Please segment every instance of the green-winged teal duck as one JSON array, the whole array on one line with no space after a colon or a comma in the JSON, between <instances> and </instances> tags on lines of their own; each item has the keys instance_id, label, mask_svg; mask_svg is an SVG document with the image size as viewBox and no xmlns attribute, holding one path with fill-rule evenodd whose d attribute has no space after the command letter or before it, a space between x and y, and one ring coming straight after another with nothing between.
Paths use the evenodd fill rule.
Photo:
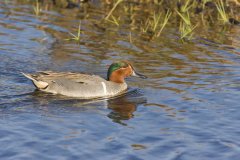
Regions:
<instances>
[{"instance_id":1,"label":"green-winged teal duck","mask_svg":"<svg viewBox=\"0 0 240 160\"><path fill-rule=\"evenodd\" d=\"M36 88L42 91L73 97L77 97L87 99L105 97L112 97L118 95L122 93L127 90L127 85L125 82L125 78L129 76L134 76L142 78L146 78L147 77L136 72L133 67L129 62L121 61L111 64L108 70L107 77L107 81L103 78L96 75L91 75L79 73L67 72L57 72L47 71L39 72L35 74L27 74L23 73L23 75L32 80L32 81Z\"/></svg>"}]
</instances>

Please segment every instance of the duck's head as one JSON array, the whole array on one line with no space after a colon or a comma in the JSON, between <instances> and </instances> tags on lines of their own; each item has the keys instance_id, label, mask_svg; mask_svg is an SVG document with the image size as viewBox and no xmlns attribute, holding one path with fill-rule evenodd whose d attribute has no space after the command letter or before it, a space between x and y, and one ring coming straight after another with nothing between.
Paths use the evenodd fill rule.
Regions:
<instances>
[{"instance_id":1,"label":"duck's head","mask_svg":"<svg viewBox=\"0 0 240 160\"><path fill-rule=\"evenodd\" d=\"M121 62L116 62L111 64L108 70L107 76L107 80L118 83L124 83L124 79L127 77L132 76L143 78L147 78L147 77L141 74L136 72L133 67L129 62L123 61L119 61Z\"/></svg>"}]
</instances>

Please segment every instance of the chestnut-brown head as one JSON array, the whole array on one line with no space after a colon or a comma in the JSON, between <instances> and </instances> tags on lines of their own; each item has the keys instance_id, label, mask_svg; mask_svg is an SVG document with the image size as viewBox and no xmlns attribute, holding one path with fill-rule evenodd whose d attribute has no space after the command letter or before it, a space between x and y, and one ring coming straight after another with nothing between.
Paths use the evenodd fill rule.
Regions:
<instances>
[{"instance_id":1,"label":"chestnut-brown head","mask_svg":"<svg viewBox=\"0 0 240 160\"><path fill-rule=\"evenodd\" d=\"M116 62L110 65L109 70L108 68L107 80L118 83L124 83L124 79L129 76L134 76L142 78L147 78L147 77L141 74L137 73L129 62L123 61L119 61L121 62Z\"/></svg>"}]
</instances>

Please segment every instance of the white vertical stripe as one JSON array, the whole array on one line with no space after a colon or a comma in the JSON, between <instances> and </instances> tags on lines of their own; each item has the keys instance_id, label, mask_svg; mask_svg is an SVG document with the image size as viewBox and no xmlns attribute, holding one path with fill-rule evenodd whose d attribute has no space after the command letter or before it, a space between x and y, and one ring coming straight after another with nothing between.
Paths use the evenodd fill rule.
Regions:
<instances>
[{"instance_id":1,"label":"white vertical stripe","mask_svg":"<svg viewBox=\"0 0 240 160\"><path fill-rule=\"evenodd\" d=\"M104 93L106 96L107 92L106 85L104 82L101 82L101 83L103 87Z\"/></svg>"}]
</instances>

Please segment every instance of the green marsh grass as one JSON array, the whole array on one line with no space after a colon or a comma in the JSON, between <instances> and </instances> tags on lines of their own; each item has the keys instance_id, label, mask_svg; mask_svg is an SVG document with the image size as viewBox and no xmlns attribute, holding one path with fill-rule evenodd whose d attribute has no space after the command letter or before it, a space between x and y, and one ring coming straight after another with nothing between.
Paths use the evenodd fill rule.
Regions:
<instances>
[{"instance_id":1,"label":"green marsh grass","mask_svg":"<svg viewBox=\"0 0 240 160\"><path fill-rule=\"evenodd\" d=\"M191 25L190 17L189 12L184 13L180 13L180 12L176 10L177 13L187 25Z\"/></svg>"},{"instance_id":2,"label":"green marsh grass","mask_svg":"<svg viewBox=\"0 0 240 160\"><path fill-rule=\"evenodd\" d=\"M223 0L217 0L216 4L217 10L219 14L220 18L221 16L220 20L221 20L225 23L227 23L229 19L227 13L226 15L226 10L225 9Z\"/></svg>"},{"instance_id":3,"label":"green marsh grass","mask_svg":"<svg viewBox=\"0 0 240 160\"><path fill-rule=\"evenodd\" d=\"M192 4L190 4L191 0L186 0L185 4L181 7L181 12L183 12L184 13L189 11L189 9L193 6L193 2Z\"/></svg>"},{"instance_id":4,"label":"green marsh grass","mask_svg":"<svg viewBox=\"0 0 240 160\"><path fill-rule=\"evenodd\" d=\"M231 0L178 0L174 1L158 0L151 0L152 3L148 0L137 1L137 3L130 3L133 1L125 0L110 0L106 1L102 0L101 3L105 3L108 5L101 5L107 8L101 8L101 11L106 11L100 16L104 15L103 19L98 23L107 23L112 25L105 26L105 24L101 24L105 27L113 27L113 25L117 26L120 30L122 24L124 25L124 29L128 30L127 32L131 33L133 29L137 31L141 34L146 37L156 38L161 36L167 27L175 27L174 24L177 24L177 29L179 29L179 38L184 39L190 39L193 37L194 31L197 26L200 26L207 30L211 27L218 27L217 22L228 23L230 15L237 20L239 20L238 8L231 3L226 3ZM41 8L45 8L47 10L44 5L54 6L51 1L43 0L45 1L35 0L22 0L29 4L33 4L33 11L32 12L36 15L41 15L42 13ZM80 34L82 33L80 25L77 32L78 33L72 34L76 32L68 33L71 35L68 40L80 41ZM69 0L60 0L56 2L56 6L65 6ZM128 42L135 38L132 33L127 36ZM75 4L79 3L79 0L72 0ZM166 8L170 9L165 12ZM109 9L109 5L113 6ZM137 36L140 34L133 34ZM77 12L78 8L75 8ZM227 4L229 5L227 9ZM203 31L199 33L204 33ZM206 3L211 2L208 4Z\"/></svg>"},{"instance_id":5,"label":"green marsh grass","mask_svg":"<svg viewBox=\"0 0 240 160\"><path fill-rule=\"evenodd\" d=\"M180 12L176 10L176 11L181 18L183 20L180 23L179 30L181 34L181 38L180 36L181 39L185 39L187 38L188 40L192 39L193 31L197 26L198 25L193 26L191 22L189 12L184 13L180 13Z\"/></svg>"},{"instance_id":6,"label":"green marsh grass","mask_svg":"<svg viewBox=\"0 0 240 160\"><path fill-rule=\"evenodd\" d=\"M173 13L168 10L164 18L163 23L161 23L160 27L161 25L161 27L156 36L159 37L165 27L169 20L172 14Z\"/></svg>"},{"instance_id":7,"label":"green marsh grass","mask_svg":"<svg viewBox=\"0 0 240 160\"><path fill-rule=\"evenodd\" d=\"M168 10L164 17L165 18L160 18L162 17L162 13L159 13L153 12L153 16L152 17L148 17L145 23L141 23L141 29L142 33L150 33L155 37L159 37L161 34L163 30L169 21L170 18L172 14L173 13L169 10Z\"/></svg>"},{"instance_id":8,"label":"green marsh grass","mask_svg":"<svg viewBox=\"0 0 240 160\"><path fill-rule=\"evenodd\" d=\"M152 30L154 33L159 25L160 20L161 16L161 13L156 14L156 12L154 12L153 17L152 26Z\"/></svg>"},{"instance_id":9,"label":"green marsh grass","mask_svg":"<svg viewBox=\"0 0 240 160\"><path fill-rule=\"evenodd\" d=\"M197 26L198 25L192 26L190 26L185 23L182 21L181 20L179 29L181 33L181 37L179 38L184 39L186 39L191 40L193 35L193 31Z\"/></svg>"},{"instance_id":10,"label":"green marsh grass","mask_svg":"<svg viewBox=\"0 0 240 160\"><path fill-rule=\"evenodd\" d=\"M81 36L81 31L82 33L81 28L81 20L79 23L77 35L72 34L74 33L69 32L69 33L72 37L73 38L66 39L64 40L70 41L71 40L78 41L79 43Z\"/></svg>"}]
</instances>

